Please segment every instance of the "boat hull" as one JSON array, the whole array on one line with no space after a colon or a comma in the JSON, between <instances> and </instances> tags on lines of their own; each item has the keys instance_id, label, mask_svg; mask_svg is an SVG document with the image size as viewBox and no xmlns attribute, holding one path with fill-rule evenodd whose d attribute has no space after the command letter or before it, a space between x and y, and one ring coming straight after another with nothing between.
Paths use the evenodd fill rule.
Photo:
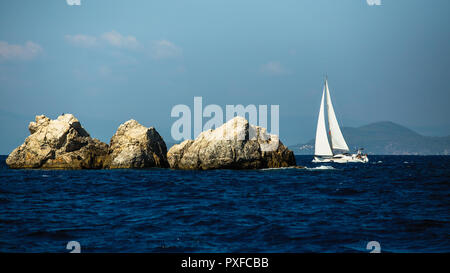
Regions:
<instances>
[{"instance_id":1,"label":"boat hull","mask_svg":"<svg viewBox=\"0 0 450 273\"><path fill-rule=\"evenodd\" d=\"M311 161L314 163L329 163L327 162L334 163L367 163L369 160L367 156L368 155L356 154L337 154L330 157L325 157L315 156L313 160Z\"/></svg>"}]
</instances>

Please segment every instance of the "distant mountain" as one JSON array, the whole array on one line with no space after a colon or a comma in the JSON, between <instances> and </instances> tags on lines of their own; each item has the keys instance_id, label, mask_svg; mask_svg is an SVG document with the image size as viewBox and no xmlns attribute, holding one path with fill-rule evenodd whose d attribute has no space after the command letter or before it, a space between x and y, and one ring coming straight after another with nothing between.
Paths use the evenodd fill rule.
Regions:
<instances>
[{"instance_id":1,"label":"distant mountain","mask_svg":"<svg viewBox=\"0 0 450 273\"><path fill-rule=\"evenodd\" d=\"M421 135L403 126L390 122L379 122L355 128L351 127L343 127L342 130L344 136L350 149L353 150L360 147L364 147L366 152L370 154L397 155L450 155L450 136L444 137L431 137ZM314 139L307 143L294 145L289 147L296 154L314 154Z\"/></svg>"}]
</instances>

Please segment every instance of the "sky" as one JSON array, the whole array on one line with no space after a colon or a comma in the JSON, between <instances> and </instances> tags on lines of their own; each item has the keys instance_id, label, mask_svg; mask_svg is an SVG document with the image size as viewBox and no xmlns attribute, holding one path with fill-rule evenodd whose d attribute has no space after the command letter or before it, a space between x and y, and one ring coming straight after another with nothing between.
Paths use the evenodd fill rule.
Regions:
<instances>
[{"instance_id":1,"label":"sky","mask_svg":"<svg viewBox=\"0 0 450 273\"><path fill-rule=\"evenodd\" d=\"M288 145L306 142L314 137L324 78L327 74L334 107L341 126L359 126L378 121L393 121L425 135L436 136L450 135L450 90L447 83L450 76L450 0L281 0L151 0L48 0L44 1L6 0L0 3L0 154L8 154L29 135L27 125L37 115L44 114L53 119L62 113L73 113L92 136L108 143L120 124L132 118L147 126L154 126L167 142L174 142L169 131L177 118L171 117L171 108L180 103L193 108L195 95L203 97L203 105L216 104L225 109L225 105L280 105L280 140Z\"/></svg>"}]
</instances>

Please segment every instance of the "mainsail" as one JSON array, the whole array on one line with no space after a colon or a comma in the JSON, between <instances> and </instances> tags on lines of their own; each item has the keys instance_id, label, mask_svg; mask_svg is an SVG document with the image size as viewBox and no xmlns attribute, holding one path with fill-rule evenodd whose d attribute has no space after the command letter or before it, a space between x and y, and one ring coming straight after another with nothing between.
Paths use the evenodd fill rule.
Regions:
<instances>
[{"instance_id":1,"label":"mainsail","mask_svg":"<svg viewBox=\"0 0 450 273\"><path fill-rule=\"evenodd\" d=\"M331 145L332 149L336 149L348 151L349 149L343 136L340 129L334 110L331 100L330 94L328 86L327 79L325 82L326 96L327 106L328 118L328 122L330 130L331 140Z\"/></svg>"},{"instance_id":2,"label":"mainsail","mask_svg":"<svg viewBox=\"0 0 450 273\"><path fill-rule=\"evenodd\" d=\"M324 87L319 113L316 133L315 144L315 155L318 156L331 156L333 155L328 139L325 124L324 106L325 98L325 87Z\"/></svg>"}]
</instances>

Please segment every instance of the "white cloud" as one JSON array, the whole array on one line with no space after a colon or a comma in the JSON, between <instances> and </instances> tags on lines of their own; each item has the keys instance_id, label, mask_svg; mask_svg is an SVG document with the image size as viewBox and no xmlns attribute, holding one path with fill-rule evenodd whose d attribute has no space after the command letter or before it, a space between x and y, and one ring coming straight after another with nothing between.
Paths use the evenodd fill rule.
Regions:
<instances>
[{"instance_id":1,"label":"white cloud","mask_svg":"<svg viewBox=\"0 0 450 273\"><path fill-rule=\"evenodd\" d=\"M65 35L65 38L70 44L81 47L90 48L98 46L103 44L106 45L119 48L136 49L140 47L140 44L134 36L125 36L114 30L104 33L98 36L91 36L82 34L70 35Z\"/></svg>"},{"instance_id":2,"label":"white cloud","mask_svg":"<svg viewBox=\"0 0 450 273\"><path fill-rule=\"evenodd\" d=\"M132 35L125 36L114 30L95 36L91 36L82 34L72 35L65 35L65 40L72 45L87 48L91 48L99 46L104 47L112 47L122 49L129 49L136 50L141 53L147 51L151 58L156 59L166 59L180 57L182 54L182 48L169 41L164 39L151 42L149 47L143 45ZM115 55L123 55L118 49Z\"/></svg>"},{"instance_id":3,"label":"white cloud","mask_svg":"<svg viewBox=\"0 0 450 273\"><path fill-rule=\"evenodd\" d=\"M12 59L29 60L34 58L43 52L43 48L40 45L30 41L28 41L23 45L10 44L4 41L0 41L0 59L8 59L8 60Z\"/></svg>"},{"instance_id":4,"label":"white cloud","mask_svg":"<svg viewBox=\"0 0 450 273\"><path fill-rule=\"evenodd\" d=\"M140 45L136 38L133 36L124 36L116 31L112 30L101 35L101 38L106 41L109 45L116 47L122 48L135 49L139 47L140 47Z\"/></svg>"},{"instance_id":5,"label":"white cloud","mask_svg":"<svg viewBox=\"0 0 450 273\"><path fill-rule=\"evenodd\" d=\"M153 42L151 48L151 57L155 59L162 59L173 58L181 56L182 52L182 49L171 42L167 40L159 40Z\"/></svg>"},{"instance_id":6,"label":"white cloud","mask_svg":"<svg viewBox=\"0 0 450 273\"><path fill-rule=\"evenodd\" d=\"M98 40L96 37L87 35L78 34L76 35L65 35L65 37L66 41L67 41L73 45L83 47L89 48L90 47L94 47L98 45Z\"/></svg>"},{"instance_id":7,"label":"white cloud","mask_svg":"<svg viewBox=\"0 0 450 273\"><path fill-rule=\"evenodd\" d=\"M275 61L271 61L265 64L260 67L260 71L265 74L272 75L279 75L290 74L290 72L283 66L282 66L280 62Z\"/></svg>"},{"instance_id":8,"label":"white cloud","mask_svg":"<svg viewBox=\"0 0 450 273\"><path fill-rule=\"evenodd\" d=\"M368 5L372 6L376 5L377 6L381 5L381 0L366 0Z\"/></svg>"}]
</instances>

